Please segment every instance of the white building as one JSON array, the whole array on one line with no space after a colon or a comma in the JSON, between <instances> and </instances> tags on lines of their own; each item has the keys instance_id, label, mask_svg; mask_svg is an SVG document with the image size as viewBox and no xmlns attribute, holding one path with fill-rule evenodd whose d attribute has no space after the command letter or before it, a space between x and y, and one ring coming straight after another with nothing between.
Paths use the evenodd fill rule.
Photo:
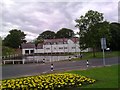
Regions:
<instances>
[{"instance_id":1,"label":"white building","mask_svg":"<svg viewBox=\"0 0 120 90\"><path fill-rule=\"evenodd\" d=\"M69 39L64 38L60 39L46 39L45 38L44 43L40 44L38 44L36 48L35 44L27 43L21 45L22 47L22 53L23 55L27 54L31 54L36 53L34 54L49 53L67 53L76 52L80 52L79 46L79 42L78 38L74 38L76 37ZM87 49L82 52L88 52L88 49Z\"/></svg>"}]
</instances>

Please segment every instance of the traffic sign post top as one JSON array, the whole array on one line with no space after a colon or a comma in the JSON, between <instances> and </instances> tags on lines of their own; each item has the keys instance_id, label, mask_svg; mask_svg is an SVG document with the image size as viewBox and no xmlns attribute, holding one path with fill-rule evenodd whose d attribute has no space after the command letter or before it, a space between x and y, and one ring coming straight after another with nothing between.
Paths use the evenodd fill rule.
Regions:
<instances>
[{"instance_id":1,"label":"traffic sign post top","mask_svg":"<svg viewBox=\"0 0 120 90\"><path fill-rule=\"evenodd\" d=\"M107 48L106 43L106 38L101 38L101 47L102 49L106 49Z\"/></svg>"}]
</instances>

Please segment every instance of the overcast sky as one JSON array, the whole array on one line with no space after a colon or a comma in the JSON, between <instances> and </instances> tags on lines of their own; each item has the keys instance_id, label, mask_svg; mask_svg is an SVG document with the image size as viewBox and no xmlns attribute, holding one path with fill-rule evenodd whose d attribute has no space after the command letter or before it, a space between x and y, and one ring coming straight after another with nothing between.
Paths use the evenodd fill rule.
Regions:
<instances>
[{"instance_id":1,"label":"overcast sky","mask_svg":"<svg viewBox=\"0 0 120 90\"><path fill-rule=\"evenodd\" d=\"M18 0L3 0L0 4L2 7L2 22L0 22L2 26L0 33L0 36L4 37L8 34L11 29L19 29L25 32L26 35L27 33L26 39L29 41L35 39L38 35L44 31L49 30L57 32L59 29L64 28L68 28L74 30L74 32L77 32L78 30L79 29L75 28L76 22L75 24L75 19L80 17L80 16L85 14L88 10L95 10L99 12L104 14L104 19L111 22L118 22L118 1L120 0L100 0L99 2L95 2L98 0L90 1L89 2L85 0L84 1L80 0L79 2L75 2L74 0L70 0L70 2L66 1L67 2L50 2L50 0L47 2L43 2L39 0L28 0L30 1L24 0L26 1Z\"/></svg>"}]
</instances>

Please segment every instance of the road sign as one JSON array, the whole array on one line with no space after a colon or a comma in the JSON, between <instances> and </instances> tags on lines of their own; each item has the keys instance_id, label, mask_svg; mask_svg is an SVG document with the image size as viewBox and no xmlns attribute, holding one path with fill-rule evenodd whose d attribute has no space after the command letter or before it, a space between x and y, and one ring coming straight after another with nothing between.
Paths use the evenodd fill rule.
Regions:
<instances>
[{"instance_id":1,"label":"road sign","mask_svg":"<svg viewBox=\"0 0 120 90\"><path fill-rule=\"evenodd\" d=\"M105 67L105 55L104 52L105 54L104 49L108 48L106 46L106 38L101 38L101 47L103 51L103 64Z\"/></svg>"},{"instance_id":2,"label":"road sign","mask_svg":"<svg viewBox=\"0 0 120 90\"><path fill-rule=\"evenodd\" d=\"M102 49L106 49L107 48L106 43L106 38L101 38L101 47Z\"/></svg>"}]
</instances>

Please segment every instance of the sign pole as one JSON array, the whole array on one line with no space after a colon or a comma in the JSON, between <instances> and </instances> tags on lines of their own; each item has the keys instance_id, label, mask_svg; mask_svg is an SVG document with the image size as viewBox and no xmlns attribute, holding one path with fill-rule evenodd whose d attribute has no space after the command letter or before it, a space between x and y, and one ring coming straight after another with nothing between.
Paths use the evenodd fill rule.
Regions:
<instances>
[{"instance_id":1,"label":"sign pole","mask_svg":"<svg viewBox=\"0 0 120 90\"><path fill-rule=\"evenodd\" d=\"M103 48L103 64L105 67L105 53Z\"/></svg>"},{"instance_id":2,"label":"sign pole","mask_svg":"<svg viewBox=\"0 0 120 90\"><path fill-rule=\"evenodd\" d=\"M103 51L103 64L105 67L105 53L104 48L105 50L107 46L106 45L106 38L101 38L101 47Z\"/></svg>"}]
</instances>

